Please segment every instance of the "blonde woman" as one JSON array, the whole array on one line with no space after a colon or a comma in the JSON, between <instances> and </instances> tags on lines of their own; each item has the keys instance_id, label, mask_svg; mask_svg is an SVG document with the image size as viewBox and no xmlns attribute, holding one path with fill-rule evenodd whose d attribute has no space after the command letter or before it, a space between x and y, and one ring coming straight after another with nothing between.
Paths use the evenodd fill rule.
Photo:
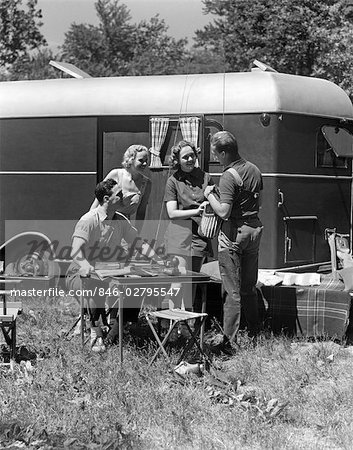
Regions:
<instances>
[{"instance_id":1,"label":"blonde woman","mask_svg":"<svg viewBox=\"0 0 353 450\"><path fill-rule=\"evenodd\" d=\"M122 164L123 168L116 168L111 170L103 180L113 179L117 182L122 191L122 202L119 202L117 212L123 214L129 218L136 213L136 221L144 220L147 206L151 190L151 181L144 173L149 161L148 152L147 147L140 145L131 145L124 153ZM99 205L96 199L92 204L90 209L94 209Z\"/></svg>"}]
</instances>

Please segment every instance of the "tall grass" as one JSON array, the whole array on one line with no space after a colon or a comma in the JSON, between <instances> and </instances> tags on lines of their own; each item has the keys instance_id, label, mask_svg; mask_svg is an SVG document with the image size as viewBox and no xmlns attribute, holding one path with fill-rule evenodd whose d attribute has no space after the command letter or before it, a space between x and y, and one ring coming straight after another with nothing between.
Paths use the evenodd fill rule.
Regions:
<instances>
[{"instance_id":1,"label":"tall grass","mask_svg":"<svg viewBox=\"0 0 353 450\"><path fill-rule=\"evenodd\" d=\"M216 379L206 374L202 377L191 376L181 381L170 373L164 359L160 358L152 367L147 366L155 347L146 341L143 348L127 337L124 347L124 366L120 366L117 346L102 355L89 354L88 348L82 350L78 336L69 341L64 339L64 332L70 328L78 311L77 305L69 299L34 299L24 305L24 312L18 319L18 342L36 351L38 357L36 363L18 363L11 369L0 369L0 448L65 448L140 449L173 448L194 449L353 449L353 353L330 341L309 343L290 340L284 337L262 337L255 348L245 334L241 337L239 353L228 360L215 356L213 362L218 371L213 372L220 382L212 384ZM270 401L275 399L284 407L279 413L271 416L266 409Z\"/></svg>"}]
</instances>

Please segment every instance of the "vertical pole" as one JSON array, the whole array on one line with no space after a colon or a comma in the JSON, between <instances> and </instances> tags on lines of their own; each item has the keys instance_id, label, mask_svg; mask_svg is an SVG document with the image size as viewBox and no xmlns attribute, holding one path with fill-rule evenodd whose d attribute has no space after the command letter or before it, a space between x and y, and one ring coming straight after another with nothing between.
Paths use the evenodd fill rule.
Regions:
<instances>
[{"instance_id":1,"label":"vertical pole","mask_svg":"<svg viewBox=\"0 0 353 450\"><path fill-rule=\"evenodd\" d=\"M82 348L83 350L84 344L84 330L85 326L84 319L84 302L83 293L84 279L80 276L78 272L77 272L75 276L78 277L79 283L78 282L80 295L79 294L80 308L80 320L81 330L80 328L81 342Z\"/></svg>"},{"instance_id":2,"label":"vertical pole","mask_svg":"<svg viewBox=\"0 0 353 450\"><path fill-rule=\"evenodd\" d=\"M4 294L2 295L3 301L3 314L6 315L7 315L7 305L6 290L4 290Z\"/></svg>"},{"instance_id":3,"label":"vertical pole","mask_svg":"<svg viewBox=\"0 0 353 450\"><path fill-rule=\"evenodd\" d=\"M123 364L123 341L122 343L123 337L123 306L124 298L124 294L123 292L120 296L119 301L119 346L120 364L121 368Z\"/></svg>"},{"instance_id":4,"label":"vertical pole","mask_svg":"<svg viewBox=\"0 0 353 450\"><path fill-rule=\"evenodd\" d=\"M16 354L16 332L17 334L16 325L16 317L13 316L12 330L11 335L11 359L15 360Z\"/></svg>"},{"instance_id":5,"label":"vertical pole","mask_svg":"<svg viewBox=\"0 0 353 450\"><path fill-rule=\"evenodd\" d=\"M80 328L81 339L82 349L84 346L84 302L82 293L82 289L81 288L80 297L80 307L81 313L80 311L81 316L80 320L81 330Z\"/></svg>"},{"instance_id":6,"label":"vertical pole","mask_svg":"<svg viewBox=\"0 0 353 450\"><path fill-rule=\"evenodd\" d=\"M351 186L350 205L350 222L349 226L350 242L350 249L351 255L353 254L352 250L353 250L353 225L353 159L351 159L351 182L350 180Z\"/></svg>"},{"instance_id":7,"label":"vertical pole","mask_svg":"<svg viewBox=\"0 0 353 450\"><path fill-rule=\"evenodd\" d=\"M202 307L201 312L204 313L206 312L207 289L207 285L206 282L202 282L204 283L200 283L201 290L202 296ZM205 320L202 320L202 322L200 334L200 346L203 351L204 332L205 328Z\"/></svg>"}]
</instances>

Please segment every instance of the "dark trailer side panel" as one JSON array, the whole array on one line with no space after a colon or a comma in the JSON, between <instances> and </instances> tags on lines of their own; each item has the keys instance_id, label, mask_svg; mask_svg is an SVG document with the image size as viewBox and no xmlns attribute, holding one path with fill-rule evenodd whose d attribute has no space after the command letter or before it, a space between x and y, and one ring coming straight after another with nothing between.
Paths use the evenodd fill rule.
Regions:
<instances>
[{"instance_id":1,"label":"dark trailer side panel","mask_svg":"<svg viewBox=\"0 0 353 450\"><path fill-rule=\"evenodd\" d=\"M1 159L0 192L1 196L0 215L2 220L1 233L1 243L16 232L16 224L12 221L18 221L18 227L24 231L32 231L36 221L40 222L40 231L46 233L45 221L77 220L89 207L93 199L94 187L96 183L96 163L97 119L89 117L53 117L49 118L35 117L31 118L2 119L0 123L0 139ZM71 227L65 235L65 244L70 243ZM3 218L7 221L11 221L11 228L6 228ZM52 240L56 237L48 235Z\"/></svg>"},{"instance_id":2,"label":"dark trailer side panel","mask_svg":"<svg viewBox=\"0 0 353 450\"><path fill-rule=\"evenodd\" d=\"M120 166L123 152L131 144L139 143L151 147L150 119L154 117L170 118L170 127L163 148L163 168L151 169L152 193L147 212L147 219L165 218L162 202L166 179L170 173L166 164L168 150L181 136L177 117L198 117L201 122L198 143L202 150L200 164L218 179L222 169L211 157L209 145L211 135L220 129L226 129L236 134L241 155L258 165L264 176L264 191L261 215L265 228L259 265L264 269L329 260L329 251L323 235L326 227L336 227L339 232L350 232L351 215L351 160L334 158L322 133L322 127L327 125L352 130L353 108L348 96L338 86L324 80L284 74L257 71L249 73L210 74L140 77L69 79L0 83L0 146L1 244L5 237L4 226L5 220L77 220L89 207L93 199L94 185L113 167Z\"/></svg>"}]
</instances>

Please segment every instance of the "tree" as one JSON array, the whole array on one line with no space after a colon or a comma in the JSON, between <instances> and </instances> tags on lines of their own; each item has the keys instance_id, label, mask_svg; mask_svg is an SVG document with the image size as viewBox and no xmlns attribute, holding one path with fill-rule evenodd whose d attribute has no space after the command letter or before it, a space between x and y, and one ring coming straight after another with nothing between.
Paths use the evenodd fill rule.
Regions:
<instances>
[{"instance_id":1,"label":"tree","mask_svg":"<svg viewBox=\"0 0 353 450\"><path fill-rule=\"evenodd\" d=\"M215 52L209 49L205 48L200 48L194 47L189 50L189 59L185 67L185 73L210 73L225 72L228 66L225 60L224 60L222 52Z\"/></svg>"},{"instance_id":2,"label":"tree","mask_svg":"<svg viewBox=\"0 0 353 450\"><path fill-rule=\"evenodd\" d=\"M96 4L96 9L101 22L100 29L104 39L104 42L107 48L111 66L117 68L117 70L123 70L125 61L130 60L133 54L132 44L133 46L132 35L134 31L134 26L129 23L131 19L130 12L125 4L119 4L119 0L99 0Z\"/></svg>"},{"instance_id":3,"label":"tree","mask_svg":"<svg viewBox=\"0 0 353 450\"><path fill-rule=\"evenodd\" d=\"M256 58L268 63L279 71L302 75L314 75L320 73L317 65L323 62L324 57L337 61L341 58L346 60L351 58L353 48L350 28L352 24L352 14L345 10L346 5L342 0L254 0L250 3L246 0L203 0L205 12L215 15L214 21L196 32L196 46L207 48L217 55L223 55L227 70L240 71L247 70L252 60ZM345 69L335 64L336 78L342 78ZM343 39L344 43L339 46L339 54L336 45ZM327 66L324 73L330 75Z\"/></svg>"},{"instance_id":4,"label":"tree","mask_svg":"<svg viewBox=\"0 0 353 450\"><path fill-rule=\"evenodd\" d=\"M109 59L109 53L107 48L105 45L104 37L98 28L91 25L79 24L72 24L69 31L65 35L65 41L62 50L61 59L71 63L75 65L93 76L105 75L108 76L112 74L106 63Z\"/></svg>"},{"instance_id":5,"label":"tree","mask_svg":"<svg viewBox=\"0 0 353 450\"><path fill-rule=\"evenodd\" d=\"M344 2L339 2L331 7L330 12L330 17L332 24L330 33L325 33L325 39L323 39L322 49L314 65L312 75L318 77L325 78L336 83L347 92L351 99L353 99L353 31L352 27L353 13L353 8L347 8Z\"/></svg>"},{"instance_id":6,"label":"tree","mask_svg":"<svg viewBox=\"0 0 353 450\"><path fill-rule=\"evenodd\" d=\"M50 60L57 59L50 49L44 48L46 49L34 51L31 55L26 55L22 58L19 58L12 64L10 73L7 78L7 80L32 80L58 78L58 72L49 64Z\"/></svg>"},{"instance_id":7,"label":"tree","mask_svg":"<svg viewBox=\"0 0 353 450\"><path fill-rule=\"evenodd\" d=\"M184 67L186 55L186 39L176 40L168 35L168 28L163 20L156 16L147 21L142 21L136 25L131 23L130 13L125 4L119 4L120 0L98 0L95 5L100 23L96 26L83 24L73 24L65 35L65 40L62 50L62 59L72 63L94 76L133 75L140 75L174 73L180 72Z\"/></svg>"},{"instance_id":8,"label":"tree","mask_svg":"<svg viewBox=\"0 0 353 450\"><path fill-rule=\"evenodd\" d=\"M131 40L131 36L134 30L133 26L129 24L130 14L125 4L119 4L119 0L98 0L95 6L100 23L98 26L83 24L72 24L69 30L65 35L65 40L62 49L62 59L72 63L94 76L109 76L126 73L126 61L132 58Z\"/></svg>"},{"instance_id":9,"label":"tree","mask_svg":"<svg viewBox=\"0 0 353 450\"><path fill-rule=\"evenodd\" d=\"M187 62L187 56L186 49L187 39L176 40L167 34L168 28L163 20L157 15L148 21L141 21L136 27L133 36L132 44L133 46L133 56L128 65L129 74L134 75L169 74L181 73L185 70L185 66Z\"/></svg>"},{"instance_id":10,"label":"tree","mask_svg":"<svg viewBox=\"0 0 353 450\"><path fill-rule=\"evenodd\" d=\"M10 65L18 59L28 55L31 50L46 45L46 41L40 32L39 27L43 24L38 20L42 18L41 10L36 9L37 4L37 0L28 0L26 6L22 8L22 0L2 0L0 3L0 27L1 31L0 46L0 66L10 69Z\"/></svg>"}]
</instances>

